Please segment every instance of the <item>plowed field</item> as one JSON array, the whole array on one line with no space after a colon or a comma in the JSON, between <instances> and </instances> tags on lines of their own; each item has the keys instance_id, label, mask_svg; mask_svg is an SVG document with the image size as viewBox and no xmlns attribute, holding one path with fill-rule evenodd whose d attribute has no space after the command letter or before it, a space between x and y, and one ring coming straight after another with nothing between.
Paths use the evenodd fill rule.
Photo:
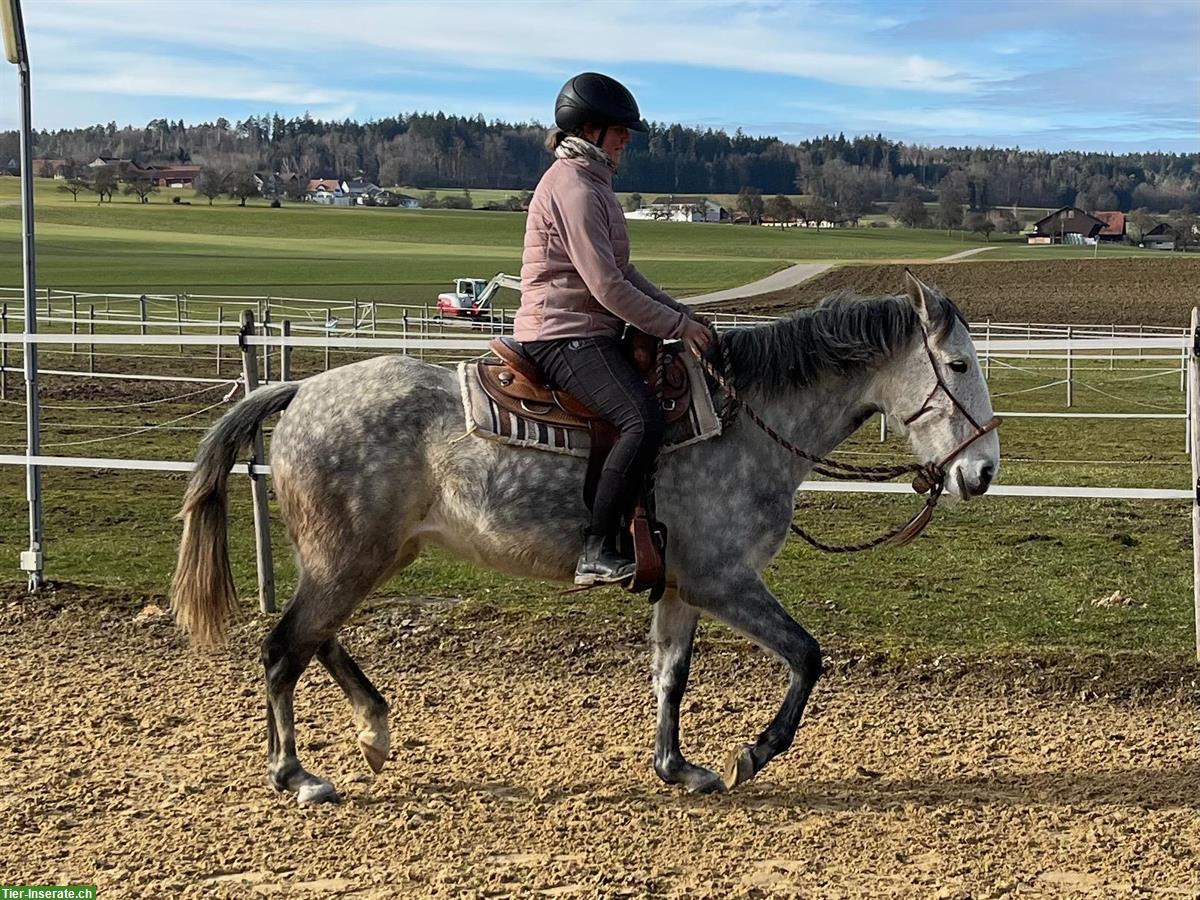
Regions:
<instances>
[{"instance_id":1,"label":"plowed field","mask_svg":"<svg viewBox=\"0 0 1200 900\"><path fill-rule=\"evenodd\" d=\"M391 600L358 617L346 633L347 644L392 704L393 756L382 776L372 778L357 754L347 703L321 670L309 669L297 695L301 758L340 787L342 804L303 810L265 785L258 619L238 627L230 652L205 657L184 649L167 617L143 609L140 599L64 591L33 600L11 593L0 614L0 757L0 878L6 883L98 883L101 897L879 897L1196 896L1200 889L1200 748L1194 699L1186 688L1138 702L1106 699L1103 679L1083 693L1031 692L1019 686L838 673L821 682L796 745L753 783L726 796L689 796L658 782L650 767L653 715L644 642L627 625L558 621L534 628L490 614L471 621ZM683 716L685 751L709 764L762 727L781 696L785 677L775 664L724 634L702 642Z\"/></svg>"},{"instance_id":2,"label":"plowed field","mask_svg":"<svg viewBox=\"0 0 1200 900\"><path fill-rule=\"evenodd\" d=\"M1187 326L1191 307L1200 304L1200 257L1164 254L1162 258L1138 258L1078 260L991 261L979 258L956 263L916 264L909 266L918 276L949 294L971 321L1044 322L1133 325ZM861 294L894 293L903 287L903 265L870 265L837 268L794 288L705 308L713 310L762 314L777 314L812 304L832 292L849 288Z\"/></svg>"}]
</instances>

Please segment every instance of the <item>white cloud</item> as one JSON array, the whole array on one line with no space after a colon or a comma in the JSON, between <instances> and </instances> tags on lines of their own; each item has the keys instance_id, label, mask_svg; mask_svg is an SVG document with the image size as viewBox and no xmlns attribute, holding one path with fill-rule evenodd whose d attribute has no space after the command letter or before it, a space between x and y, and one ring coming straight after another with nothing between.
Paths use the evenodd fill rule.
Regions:
<instances>
[{"instance_id":1,"label":"white cloud","mask_svg":"<svg viewBox=\"0 0 1200 900\"><path fill-rule=\"evenodd\" d=\"M965 91L985 74L949 61L883 47L868 47L852 29L863 27L862 17L811 15L809 4L654 4L616 0L602 3L484 2L469 0L453 3L357 3L353 22L331 31L324 26L346 20L346 4L324 0L302 4L303 15L282 15L279 3L260 0L174 0L165 16L161 5L126 0L102 3L91 0L62 0L28 12L32 50L42 35L84 34L118 43L148 39L211 52L250 53L268 68L277 52L319 74L325 61L341 46L366 46L407 58L437 60L450 70L491 69L554 75L584 59L607 64L665 63L805 77L834 84L956 93ZM439 69L433 68L423 74L436 77Z\"/></svg>"}]
</instances>

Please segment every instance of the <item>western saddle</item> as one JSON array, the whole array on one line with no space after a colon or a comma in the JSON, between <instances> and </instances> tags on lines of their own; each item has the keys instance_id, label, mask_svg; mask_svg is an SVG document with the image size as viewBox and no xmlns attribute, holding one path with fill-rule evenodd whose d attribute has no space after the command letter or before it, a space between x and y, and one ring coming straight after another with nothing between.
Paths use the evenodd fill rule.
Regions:
<instances>
[{"instance_id":1,"label":"western saddle","mask_svg":"<svg viewBox=\"0 0 1200 900\"><path fill-rule=\"evenodd\" d=\"M477 362L480 385L498 407L520 417L553 426L586 430L590 436L590 452L584 491L585 502L591 506L603 464L619 434L615 428L572 395L547 385L537 365L515 338L504 336L493 339L489 345L496 358ZM625 512L628 531L622 533L623 550L633 556L638 568L624 589L636 593L649 590L651 602L660 598L665 587L666 528L654 518L653 492L642 489L633 508ZM684 418L690 411L691 397L688 370L678 352L664 351L659 340L632 328L625 342L636 369L660 397L667 425ZM666 352L659 379L658 353Z\"/></svg>"}]
</instances>

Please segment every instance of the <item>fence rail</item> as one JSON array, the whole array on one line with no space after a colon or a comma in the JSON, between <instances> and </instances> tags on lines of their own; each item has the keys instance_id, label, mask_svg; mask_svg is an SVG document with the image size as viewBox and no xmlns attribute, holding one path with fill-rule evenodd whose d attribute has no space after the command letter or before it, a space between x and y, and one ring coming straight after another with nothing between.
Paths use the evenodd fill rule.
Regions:
<instances>
[{"instance_id":1,"label":"fence rail","mask_svg":"<svg viewBox=\"0 0 1200 900\"><path fill-rule=\"evenodd\" d=\"M54 295L47 291L46 302L49 323L70 328L70 333L9 331L22 317L5 314L0 346L6 355L9 347L44 346L179 347L238 348L244 365L241 378L200 378L43 370L43 374L74 375L85 377L170 380L254 386L258 383L257 356L262 350L264 383L270 379L270 350L279 348L281 365L286 367L290 352L298 348L328 350L485 353L491 334L474 337L452 332L430 333L428 320L404 315L392 320L379 317L379 309L390 305L310 301L321 315L320 324L262 321L260 335L243 325L239 334L222 334L239 326L234 321L182 318L178 313L187 309L182 295L91 295L75 292L72 316L53 315ZM1194 470L1198 465L1197 429L1192 428L1200 401L1200 364L1193 350L1197 333L1194 317L1192 330L1157 328L1124 329L1067 325L989 322L972 326L984 365L1012 358L1067 360L1067 399L1070 406L1074 363L1114 357L1118 353L1136 353L1141 360L1170 362L1173 367L1154 374L1172 374L1178 367L1188 386L1186 412L1124 413L1050 412L1011 412L1008 416L1146 420L1151 419L1186 419L1189 451ZM1200 511L1196 489L1102 488L1097 486L995 485L989 492L995 496L1144 501L1192 501L1195 566L1196 648L1200 658ZM192 462L91 457L0 454L0 465L35 467L76 467L145 471L188 472ZM79 297L117 299L139 304L137 318L103 319L93 311L81 318L77 313ZM273 582L264 503L256 503L256 533L264 607L273 608L273 595L263 587ZM801 492L909 493L908 485L812 481L804 483ZM263 301L268 317L271 305L308 303L301 298L265 298L192 295L189 299ZM233 471L245 472L255 485L256 498L262 496L261 480L270 473L269 465L237 465ZM149 316L151 302L169 304L176 318ZM332 311L350 310L349 328L336 327ZM96 326L138 328L138 333L93 333ZM175 328L175 334L148 334L150 328ZM0 374L21 369L0 362ZM184 329L215 329L215 333L184 333ZM721 325L738 325L733 316ZM1058 381L1032 390L1056 386Z\"/></svg>"}]
</instances>

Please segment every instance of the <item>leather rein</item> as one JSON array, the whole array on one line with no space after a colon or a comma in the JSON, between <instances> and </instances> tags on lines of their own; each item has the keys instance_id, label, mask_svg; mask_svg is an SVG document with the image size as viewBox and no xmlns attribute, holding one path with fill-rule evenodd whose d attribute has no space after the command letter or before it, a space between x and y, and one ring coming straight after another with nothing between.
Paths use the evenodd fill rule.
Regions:
<instances>
[{"instance_id":1,"label":"leather rein","mask_svg":"<svg viewBox=\"0 0 1200 900\"><path fill-rule=\"evenodd\" d=\"M814 463L813 472L837 480L864 480L870 482L886 482L902 475L913 475L912 488L919 494L925 495L924 506L907 522L878 537L856 544L836 546L823 543L792 522L791 531L818 550L831 553L861 552L883 545L904 546L916 538L930 522L935 508L945 488L946 468L963 452L981 438L998 428L1002 422L1001 416L993 416L988 422L980 424L961 403L946 384L929 344L928 332L922 327L923 345L931 365L935 381L921 408L902 421L906 427L933 410L932 402L940 389L973 427L975 431L939 461L922 464L911 463L888 466L860 466L812 454L797 447L769 426L754 409L740 398L732 382L732 368L727 347L710 324L713 340L721 350L722 374L704 356L698 359L706 372L720 387L727 398L720 415L723 427L730 425L741 411L776 443L794 455Z\"/></svg>"}]
</instances>

